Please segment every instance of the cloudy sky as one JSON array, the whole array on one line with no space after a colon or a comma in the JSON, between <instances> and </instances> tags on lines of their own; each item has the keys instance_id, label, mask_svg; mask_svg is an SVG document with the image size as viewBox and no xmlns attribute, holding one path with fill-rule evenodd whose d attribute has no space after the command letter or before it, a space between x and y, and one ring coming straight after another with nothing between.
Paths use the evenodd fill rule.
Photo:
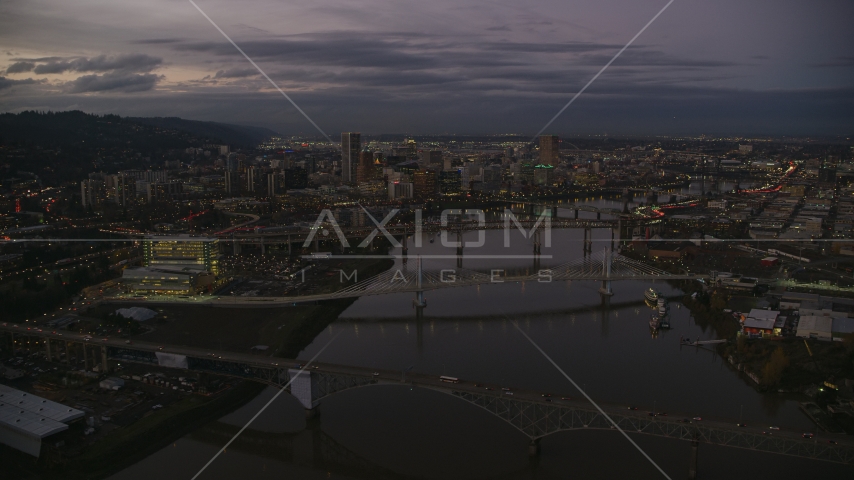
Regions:
<instances>
[{"instance_id":1,"label":"cloudy sky","mask_svg":"<svg viewBox=\"0 0 854 480\"><path fill-rule=\"evenodd\" d=\"M345 130L373 133L517 133L533 135L668 2L664 0L418 0L315 0L307 3L266 0L195 0L198 5L330 136ZM739 134L846 135L854 133L854 3L849 0L676 0L546 132L560 134ZM286 134L317 132L187 0L151 0L132 2L117 0L6 0L0 3L0 111L80 109L89 112L141 116L168 116L266 126Z\"/></svg>"}]
</instances>

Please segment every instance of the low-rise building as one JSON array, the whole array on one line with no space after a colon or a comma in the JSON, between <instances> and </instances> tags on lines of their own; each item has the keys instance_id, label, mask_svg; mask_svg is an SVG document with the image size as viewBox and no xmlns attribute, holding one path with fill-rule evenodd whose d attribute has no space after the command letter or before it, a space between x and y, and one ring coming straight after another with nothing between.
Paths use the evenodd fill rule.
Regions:
<instances>
[{"instance_id":1,"label":"low-rise building","mask_svg":"<svg viewBox=\"0 0 854 480\"><path fill-rule=\"evenodd\" d=\"M796 336L803 338L811 338L828 341L832 340L832 318L824 316L817 316L809 315L807 316L801 316L797 327Z\"/></svg>"}]
</instances>

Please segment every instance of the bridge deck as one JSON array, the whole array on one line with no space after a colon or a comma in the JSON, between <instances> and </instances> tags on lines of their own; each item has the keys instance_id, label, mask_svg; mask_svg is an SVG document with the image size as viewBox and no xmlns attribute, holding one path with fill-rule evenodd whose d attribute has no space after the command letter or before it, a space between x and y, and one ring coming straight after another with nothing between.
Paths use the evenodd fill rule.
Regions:
<instances>
[{"instance_id":1,"label":"bridge deck","mask_svg":"<svg viewBox=\"0 0 854 480\"><path fill-rule=\"evenodd\" d=\"M325 397L344 390L380 384L410 385L434 390L451 395L484 409L504 420L534 440L559 431L590 428L611 429L612 423L588 402L572 397L576 394L546 396L546 393L522 389L502 390L505 386L480 384L462 379L457 383L445 383L436 375L407 373L404 383L402 372L370 369L364 367L317 363L307 370L314 383L311 402L318 402ZM647 412L631 410L625 406L600 404L607 415L621 428L627 431L686 440L697 440L707 443L842 463L854 463L854 442L841 438L831 445L826 438L803 439L798 431L778 431L771 435L765 435L759 427L738 428L734 421L709 420L687 423L682 420L693 415L650 416ZM96 344L106 348L110 359L170 367L158 360L157 353L162 352L187 357L189 370L215 373L245 378L280 386L289 383L292 369L299 368L298 360L228 352L218 352L191 347L163 346L145 342L126 343L123 339L108 338L86 342L83 335L67 332L54 334L50 332L3 324L0 331L61 341Z\"/></svg>"}]
</instances>

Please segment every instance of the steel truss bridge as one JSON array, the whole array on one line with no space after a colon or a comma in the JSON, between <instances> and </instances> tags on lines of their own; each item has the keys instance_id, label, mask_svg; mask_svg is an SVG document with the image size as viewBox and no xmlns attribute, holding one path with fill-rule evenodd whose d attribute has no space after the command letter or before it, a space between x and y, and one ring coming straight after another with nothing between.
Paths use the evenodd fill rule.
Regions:
<instances>
[{"instance_id":1,"label":"steel truss bridge","mask_svg":"<svg viewBox=\"0 0 854 480\"><path fill-rule=\"evenodd\" d=\"M303 406L308 413L315 412L324 398L350 389L381 385L402 385L424 388L447 394L485 410L511 425L531 440L531 452L535 454L539 439L556 432L589 429L612 429L612 425L601 412L586 401L557 396L549 397L541 392L514 389L508 392L497 385L482 385L466 380L450 383L440 380L439 376L318 363L301 372L298 361L273 357L204 350L196 348L172 346L164 347L146 343L127 344L121 339L109 339L91 343L84 340L84 335L67 332L63 335L45 331L29 330L9 325L0 327L0 332L7 333L7 339L23 338L40 340L45 346L49 359L59 359L59 351L63 348L70 353L82 345L90 349L98 349L102 368L108 372L115 362L128 362L243 378L287 389ZM833 445L823 438L805 439L794 432L778 431L772 436L763 434L761 430L750 427L738 428L735 421L706 421L690 423L679 422L681 415L655 416L628 409L624 406L606 405L602 409L623 431L690 441L847 464L854 463L854 444L843 441Z\"/></svg>"},{"instance_id":2,"label":"steel truss bridge","mask_svg":"<svg viewBox=\"0 0 854 480\"><path fill-rule=\"evenodd\" d=\"M368 279L356 282L335 292L319 294L287 297L212 297L208 303L219 305L278 305L407 292L416 294L416 306L425 306L422 292L441 289L490 284L529 282L546 283L556 281L602 281L601 293L606 296L612 295L611 282L622 280L672 280L701 279L707 276L687 273L676 274L659 269L608 250L593 254L552 267L535 265L534 271L491 270L487 272L466 269L461 267L428 270L423 268L423 259L416 257L400 267L396 267ZM340 271L342 283L353 278L353 272Z\"/></svg>"}]
</instances>

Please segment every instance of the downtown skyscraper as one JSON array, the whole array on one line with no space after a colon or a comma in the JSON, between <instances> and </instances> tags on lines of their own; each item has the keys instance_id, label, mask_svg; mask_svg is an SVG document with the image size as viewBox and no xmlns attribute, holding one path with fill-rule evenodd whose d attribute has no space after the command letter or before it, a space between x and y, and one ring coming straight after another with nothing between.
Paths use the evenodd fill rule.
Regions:
<instances>
[{"instance_id":1,"label":"downtown skyscraper","mask_svg":"<svg viewBox=\"0 0 854 480\"><path fill-rule=\"evenodd\" d=\"M560 158L559 149L559 137L555 135L541 135L539 138L539 163L544 165L555 166L559 163Z\"/></svg>"},{"instance_id":2,"label":"downtown skyscraper","mask_svg":"<svg viewBox=\"0 0 854 480\"><path fill-rule=\"evenodd\" d=\"M356 181L356 174L359 162L361 150L360 133L354 132L342 132L341 137L342 167L341 175L343 183L351 183Z\"/></svg>"}]
</instances>

